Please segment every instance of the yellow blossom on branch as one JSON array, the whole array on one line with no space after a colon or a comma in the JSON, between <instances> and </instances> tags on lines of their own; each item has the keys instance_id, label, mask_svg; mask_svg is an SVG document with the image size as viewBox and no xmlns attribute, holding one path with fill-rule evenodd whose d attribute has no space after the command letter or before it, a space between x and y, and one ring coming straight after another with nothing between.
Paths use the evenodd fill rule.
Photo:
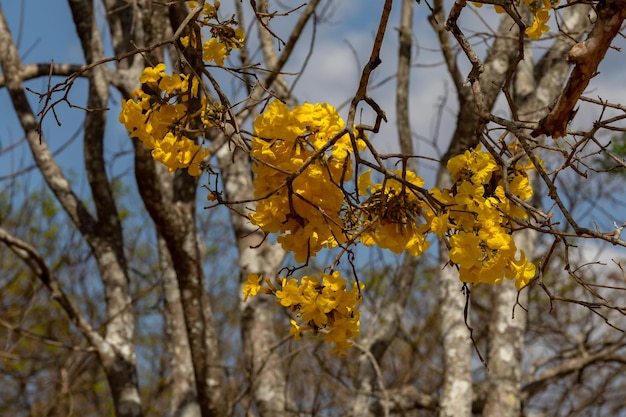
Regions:
<instances>
[{"instance_id":1,"label":"yellow blossom on branch","mask_svg":"<svg viewBox=\"0 0 626 417\"><path fill-rule=\"evenodd\" d=\"M527 262L524 254L519 261L515 260L517 250L511 231L513 219L525 219L527 215L525 211L510 200L505 193L505 182L511 194L521 201L529 199L533 193L525 171L530 168L517 164L509 170L507 179L503 178L501 170L492 155L478 147L450 159L447 166L454 180L454 188L447 190L432 189L431 194L445 205L444 213L438 215L437 219L446 218L449 229L444 231L439 219L431 224L432 230L440 236L449 235L449 254L451 262L458 266L461 280L468 283L480 283L497 284L504 278L515 279L517 288L524 287L535 274L535 266Z\"/></svg>"},{"instance_id":2,"label":"yellow blossom on branch","mask_svg":"<svg viewBox=\"0 0 626 417\"><path fill-rule=\"evenodd\" d=\"M247 281L243 284L244 301L246 301L249 297L254 296L259 292L262 288L260 284L263 278L261 274L253 273L248 275Z\"/></svg>"},{"instance_id":3,"label":"yellow blossom on branch","mask_svg":"<svg viewBox=\"0 0 626 417\"><path fill-rule=\"evenodd\" d=\"M147 149L151 150L152 158L167 166L170 171L182 168L187 168L190 175L196 176L201 174L201 162L210 155L208 150L197 143L195 136L191 132L183 134L183 129L195 115L190 114L187 102L189 98L189 76L185 74L166 74L166 65L161 63L154 67L149 67L144 70L140 79L150 87L150 94L140 89L133 93L134 98L122 102L122 108L119 119L126 127L131 137L139 139ZM191 97L197 96L198 81L194 78L191 84ZM207 100L202 100L204 106ZM202 114L208 113L203 109Z\"/></svg>"},{"instance_id":4,"label":"yellow blossom on branch","mask_svg":"<svg viewBox=\"0 0 626 417\"><path fill-rule=\"evenodd\" d=\"M353 151L349 135L338 136L344 129L344 122L333 107L327 104L306 104L290 109L280 101L272 101L263 115L255 120L251 154L253 161L255 197L259 199L255 212L249 216L251 222L267 232L280 234L277 240L287 250L293 252L297 262L304 262L323 248L332 248L347 240L341 215L345 195L339 185L352 177L352 168L350 155Z\"/></svg>"},{"instance_id":5,"label":"yellow blossom on branch","mask_svg":"<svg viewBox=\"0 0 626 417\"><path fill-rule=\"evenodd\" d=\"M535 2L531 3L530 9L534 11L533 22L532 26L527 28L525 32L531 39L539 39L545 33L549 31L550 27L546 25L550 18L550 11L553 7L550 0L543 0L543 6L539 7ZM558 1L555 3L558 4Z\"/></svg>"},{"instance_id":6,"label":"yellow blossom on branch","mask_svg":"<svg viewBox=\"0 0 626 417\"><path fill-rule=\"evenodd\" d=\"M142 74L138 80L142 83L157 83L165 74L166 65L164 63L160 63L153 67L149 67L145 68Z\"/></svg>"},{"instance_id":7,"label":"yellow blossom on branch","mask_svg":"<svg viewBox=\"0 0 626 417\"><path fill-rule=\"evenodd\" d=\"M404 183L390 177L380 184L371 184L370 171L364 172L359 178L359 189L361 194L370 194L361 206L361 219L360 223L363 229L360 235L360 241L367 246L377 245L397 253L407 251L414 256L419 256L429 247L429 243L426 239L432 219L432 210L428 209L421 196L411 186L422 188L425 181L409 170L403 174L401 170L396 170L395 175L400 177L404 174Z\"/></svg>"},{"instance_id":8,"label":"yellow blossom on branch","mask_svg":"<svg viewBox=\"0 0 626 417\"><path fill-rule=\"evenodd\" d=\"M279 304L292 310L295 314L297 320L291 319L291 326L290 333L296 340L300 339L302 332L309 330L316 332L323 331L325 340L330 344L334 344L333 351L339 354L344 353L344 349L352 345L350 340L358 335L360 326L360 312L357 305L361 303L360 291L365 287L361 284L353 286L348 290L346 278L342 278L338 270L330 274L326 273L304 276L300 280L293 278L283 278L279 289L266 288L261 285L262 277L255 273L250 274L243 287L244 300L261 292L274 294Z\"/></svg>"},{"instance_id":9,"label":"yellow blossom on branch","mask_svg":"<svg viewBox=\"0 0 626 417\"><path fill-rule=\"evenodd\" d=\"M225 45L217 40L217 38L213 37L206 41L203 45L203 60L208 63L212 61L216 63L219 66L223 66L225 59L227 55L227 50Z\"/></svg>"}]
</instances>

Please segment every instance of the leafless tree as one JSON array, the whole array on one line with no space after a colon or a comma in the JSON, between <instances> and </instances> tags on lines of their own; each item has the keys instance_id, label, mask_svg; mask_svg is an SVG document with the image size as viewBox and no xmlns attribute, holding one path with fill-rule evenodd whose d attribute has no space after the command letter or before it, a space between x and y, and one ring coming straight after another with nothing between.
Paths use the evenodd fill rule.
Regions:
<instances>
[{"instance_id":1,"label":"leafless tree","mask_svg":"<svg viewBox=\"0 0 626 417\"><path fill-rule=\"evenodd\" d=\"M539 273L529 287L519 291L508 281L493 287L463 285L448 261L445 241L439 246L439 258L390 257L376 249L366 253L372 261L357 274L365 282L362 332L348 356L331 357L313 335L295 343L287 335L285 315L270 298L256 297L244 303L239 286L250 271L276 277L291 261L283 249L246 219L255 206L253 179L246 147L246 128L272 97L294 106L298 101L286 69L298 48L314 48L315 34L325 20L334 21L333 2L314 0L302 5L233 1L233 17L246 29L247 39L230 68L203 67L192 48L183 48L177 39L192 30L196 11L183 1L117 0L69 0L68 4L84 59L84 63L27 63L0 8L0 86L7 91L34 163L2 179L0 239L8 250L1 253L0 310L0 365L10 387L0 409L12 415L222 416L371 415L460 416L581 415L590 410L605 414L624 412L624 371L626 364L624 329L624 271L618 258L610 268L601 269L575 248L580 238L623 247L622 224L606 210L607 222L588 227L584 212L599 201L616 201L615 181L596 158L626 168L623 158L612 149L607 135L624 131L624 105L584 95L612 43L617 50L626 11L624 0L573 2L555 8L558 27L544 43L531 43L523 32L533 19L524 4L488 1L504 8L497 27L467 28L460 23L473 6L458 0L447 11L442 0L418 4L411 0L379 2L371 11L380 15L365 61L361 64L347 112L347 124L374 136L387 111L395 113L399 154L383 156L412 170L419 170L411 117L409 88L415 64L415 7L427 8L459 109L448 148L436 156L438 188L453 186L445 167L450 158L480 144L493 153L505 171L516 159L529 158L537 168L533 204L516 202L530 213L527 221L516 223L516 244L537 259ZM167 172L137 140L127 141L137 191L129 207L118 186L130 176L114 177L107 145L113 139L108 122L119 97L129 99L145 66L167 61L181 71L196 71L215 81L208 89L231 110L222 128L207 131L204 138L214 156L205 176L193 177L182 171ZM61 105L80 109L82 148L88 191L79 190L82 178L72 178L51 149L43 128L43 120L59 121ZM393 8L399 9L397 64L384 86L395 83L395 109L384 109L370 96L385 44L393 35ZM32 171L38 172L46 185L40 196L18 197L8 191L25 182ZM574 129L577 108L600 110L592 126ZM70 99L79 79L87 85L87 101L78 104ZM48 79L48 90L36 95L27 85L37 79ZM206 188L211 190L219 216L204 210ZM500 147L507 137L516 139L517 152L509 156ZM220 89L234 82L231 104ZM589 199L567 187L589 187ZM311 260L308 269L324 268L323 261ZM358 114L365 109L374 115L367 123ZM302 36L311 27L313 41L307 45ZM32 107L32 97L44 105L38 114ZM21 201L22 211L9 206ZM1 150L15 156L14 147Z\"/></svg>"}]
</instances>

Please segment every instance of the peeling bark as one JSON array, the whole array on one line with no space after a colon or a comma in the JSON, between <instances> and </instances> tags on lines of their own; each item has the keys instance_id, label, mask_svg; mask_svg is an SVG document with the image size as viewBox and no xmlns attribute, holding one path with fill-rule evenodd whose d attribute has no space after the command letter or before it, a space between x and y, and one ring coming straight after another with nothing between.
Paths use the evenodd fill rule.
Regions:
<instances>
[{"instance_id":1,"label":"peeling bark","mask_svg":"<svg viewBox=\"0 0 626 417\"><path fill-rule=\"evenodd\" d=\"M588 85L592 77L596 75L598 66L605 56L613 40L619 32L626 17L626 0L601 0L594 7L597 17L593 27L586 40L575 44L570 50L567 56L567 61L575 64L567 83L550 112L544 118L539 121L539 126L533 133L534 137L544 134L556 139L565 135L568 123L572 120L576 112L574 108L580 97Z\"/></svg>"}]
</instances>

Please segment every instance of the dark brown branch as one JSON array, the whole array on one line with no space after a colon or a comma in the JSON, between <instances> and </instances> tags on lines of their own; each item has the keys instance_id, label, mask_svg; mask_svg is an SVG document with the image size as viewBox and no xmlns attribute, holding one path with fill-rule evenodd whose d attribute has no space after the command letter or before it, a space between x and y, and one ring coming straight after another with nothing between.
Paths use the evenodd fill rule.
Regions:
<instances>
[{"instance_id":1,"label":"dark brown branch","mask_svg":"<svg viewBox=\"0 0 626 417\"><path fill-rule=\"evenodd\" d=\"M349 113L347 120L347 126L353 126L358 105L361 101L365 101L373 107L377 114L376 126L379 126L381 120L386 120L384 113L380 108L376 108L371 104L375 104L367 94L367 90L371 73L375 69L381 64L380 53L387 25L391 11L392 5L392 0L386 0L383 9L370 57L367 64L363 68L357 90L351 102Z\"/></svg>"}]
</instances>

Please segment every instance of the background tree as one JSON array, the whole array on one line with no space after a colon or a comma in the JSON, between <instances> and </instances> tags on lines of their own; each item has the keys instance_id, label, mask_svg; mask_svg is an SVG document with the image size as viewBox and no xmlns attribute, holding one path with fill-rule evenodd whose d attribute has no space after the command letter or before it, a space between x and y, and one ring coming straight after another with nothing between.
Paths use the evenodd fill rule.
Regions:
<instances>
[{"instance_id":1,"label":"background tree","mask_svg":"<svg viewBox=\"0 0 626 417\"><path fill-rule=\"evenodd\" d=\"M618 148L611 147L612 132L624 130L623 105L580 95L599 78L591 79L611 46L619 49L624 3L617 0L569 5L495 2L505 12L497 18L486 6L478 12L486 21L461 25L475 7L462 2L420 5L408 0L371 5L380 18L368 30L375 34L365 50L354 49L358 71L346 111L347 124L373 125L386 115L397 130L398 144L389 154L378 154L382 171L400 166L427 174L431 160L439 189L454 185L445 168L451 158L481 143L505 171L523 158L531 158L537 168L533 205L517 201L529 214L528 220L515 222L517 245L538 260L538 277L519 293L510 280L494 287L462 284L443 244L437 257L392 256L385 249L359 249L343 257L340 267L364 281L361 333L345 357L329 355L320 338L308 334L296 343L288 336L288 318L270 297L256 296L243 303L240 286L251 272L273 277L298 264L276 241L246 220L256 205L248 142L254 117L265 112L270 98L297 106L295 68L306 71L315 43L319 31L345 16L332 12L339 4L314 0L300 7L238 2L218 7L219 22L200 29L202 2L102 1L71 0L67 3L83 62L29 62L27 51L19 49L19 26L0 18L0 78L25 137L3 146L3 154L16 160L22 145L29 148L33 157L3 178L1 239L7 249L2 254L0 329L4 341L1 359L4 391L0 409L14 415L144 415L203 416L250 415L486 415L622 413L625 403L617 394L624 385L623 272L616 254L613 268L599 266L580 238L622 246L620 213L595 210L598 201L620 202L606 169L624 164ZM138 140L122 138L116 127L119 99L128 100L139 87L149 91L149 82L139 82L145 68L164 62L178 74L205 74L204 95L228 110L215 119L220 128L202 130L209 151L203 176L190 176L186 169L168 172ZM437 135L415 142L414 115L427 107L410 108L410 81L421 65L412 28L421 22L426 8L456 96L454 131L445 151ZM59 154L48 148L54 122L65 123L80 116L79 142L67 141L75 160L82 147L85 176L72 174ZM179 40L209 33L232 40L234 47L224 65L202 63L203 51ZM303 272L317 273L333 263L333 252L307 259ZM397 67L389 59L392 17L398 18ZM546 22L536 18L553 14L554 29L539 42L529 41ZM381 108L384 90L395 81L395 107ZM446 121L447 96L441 95L437 112ZM231 27L244 29L245 41L228 32ZM191 109L201 108L201 97L189 99ZM65 104L82 109L68 114L61 110ZM205 129L193 117L188 129ZM386 70L390 76L377 84L375 77ZM44 79L48 91L33 94ZM32 110L38 99L43 112Z\"/></svg>"}]
</instances>

